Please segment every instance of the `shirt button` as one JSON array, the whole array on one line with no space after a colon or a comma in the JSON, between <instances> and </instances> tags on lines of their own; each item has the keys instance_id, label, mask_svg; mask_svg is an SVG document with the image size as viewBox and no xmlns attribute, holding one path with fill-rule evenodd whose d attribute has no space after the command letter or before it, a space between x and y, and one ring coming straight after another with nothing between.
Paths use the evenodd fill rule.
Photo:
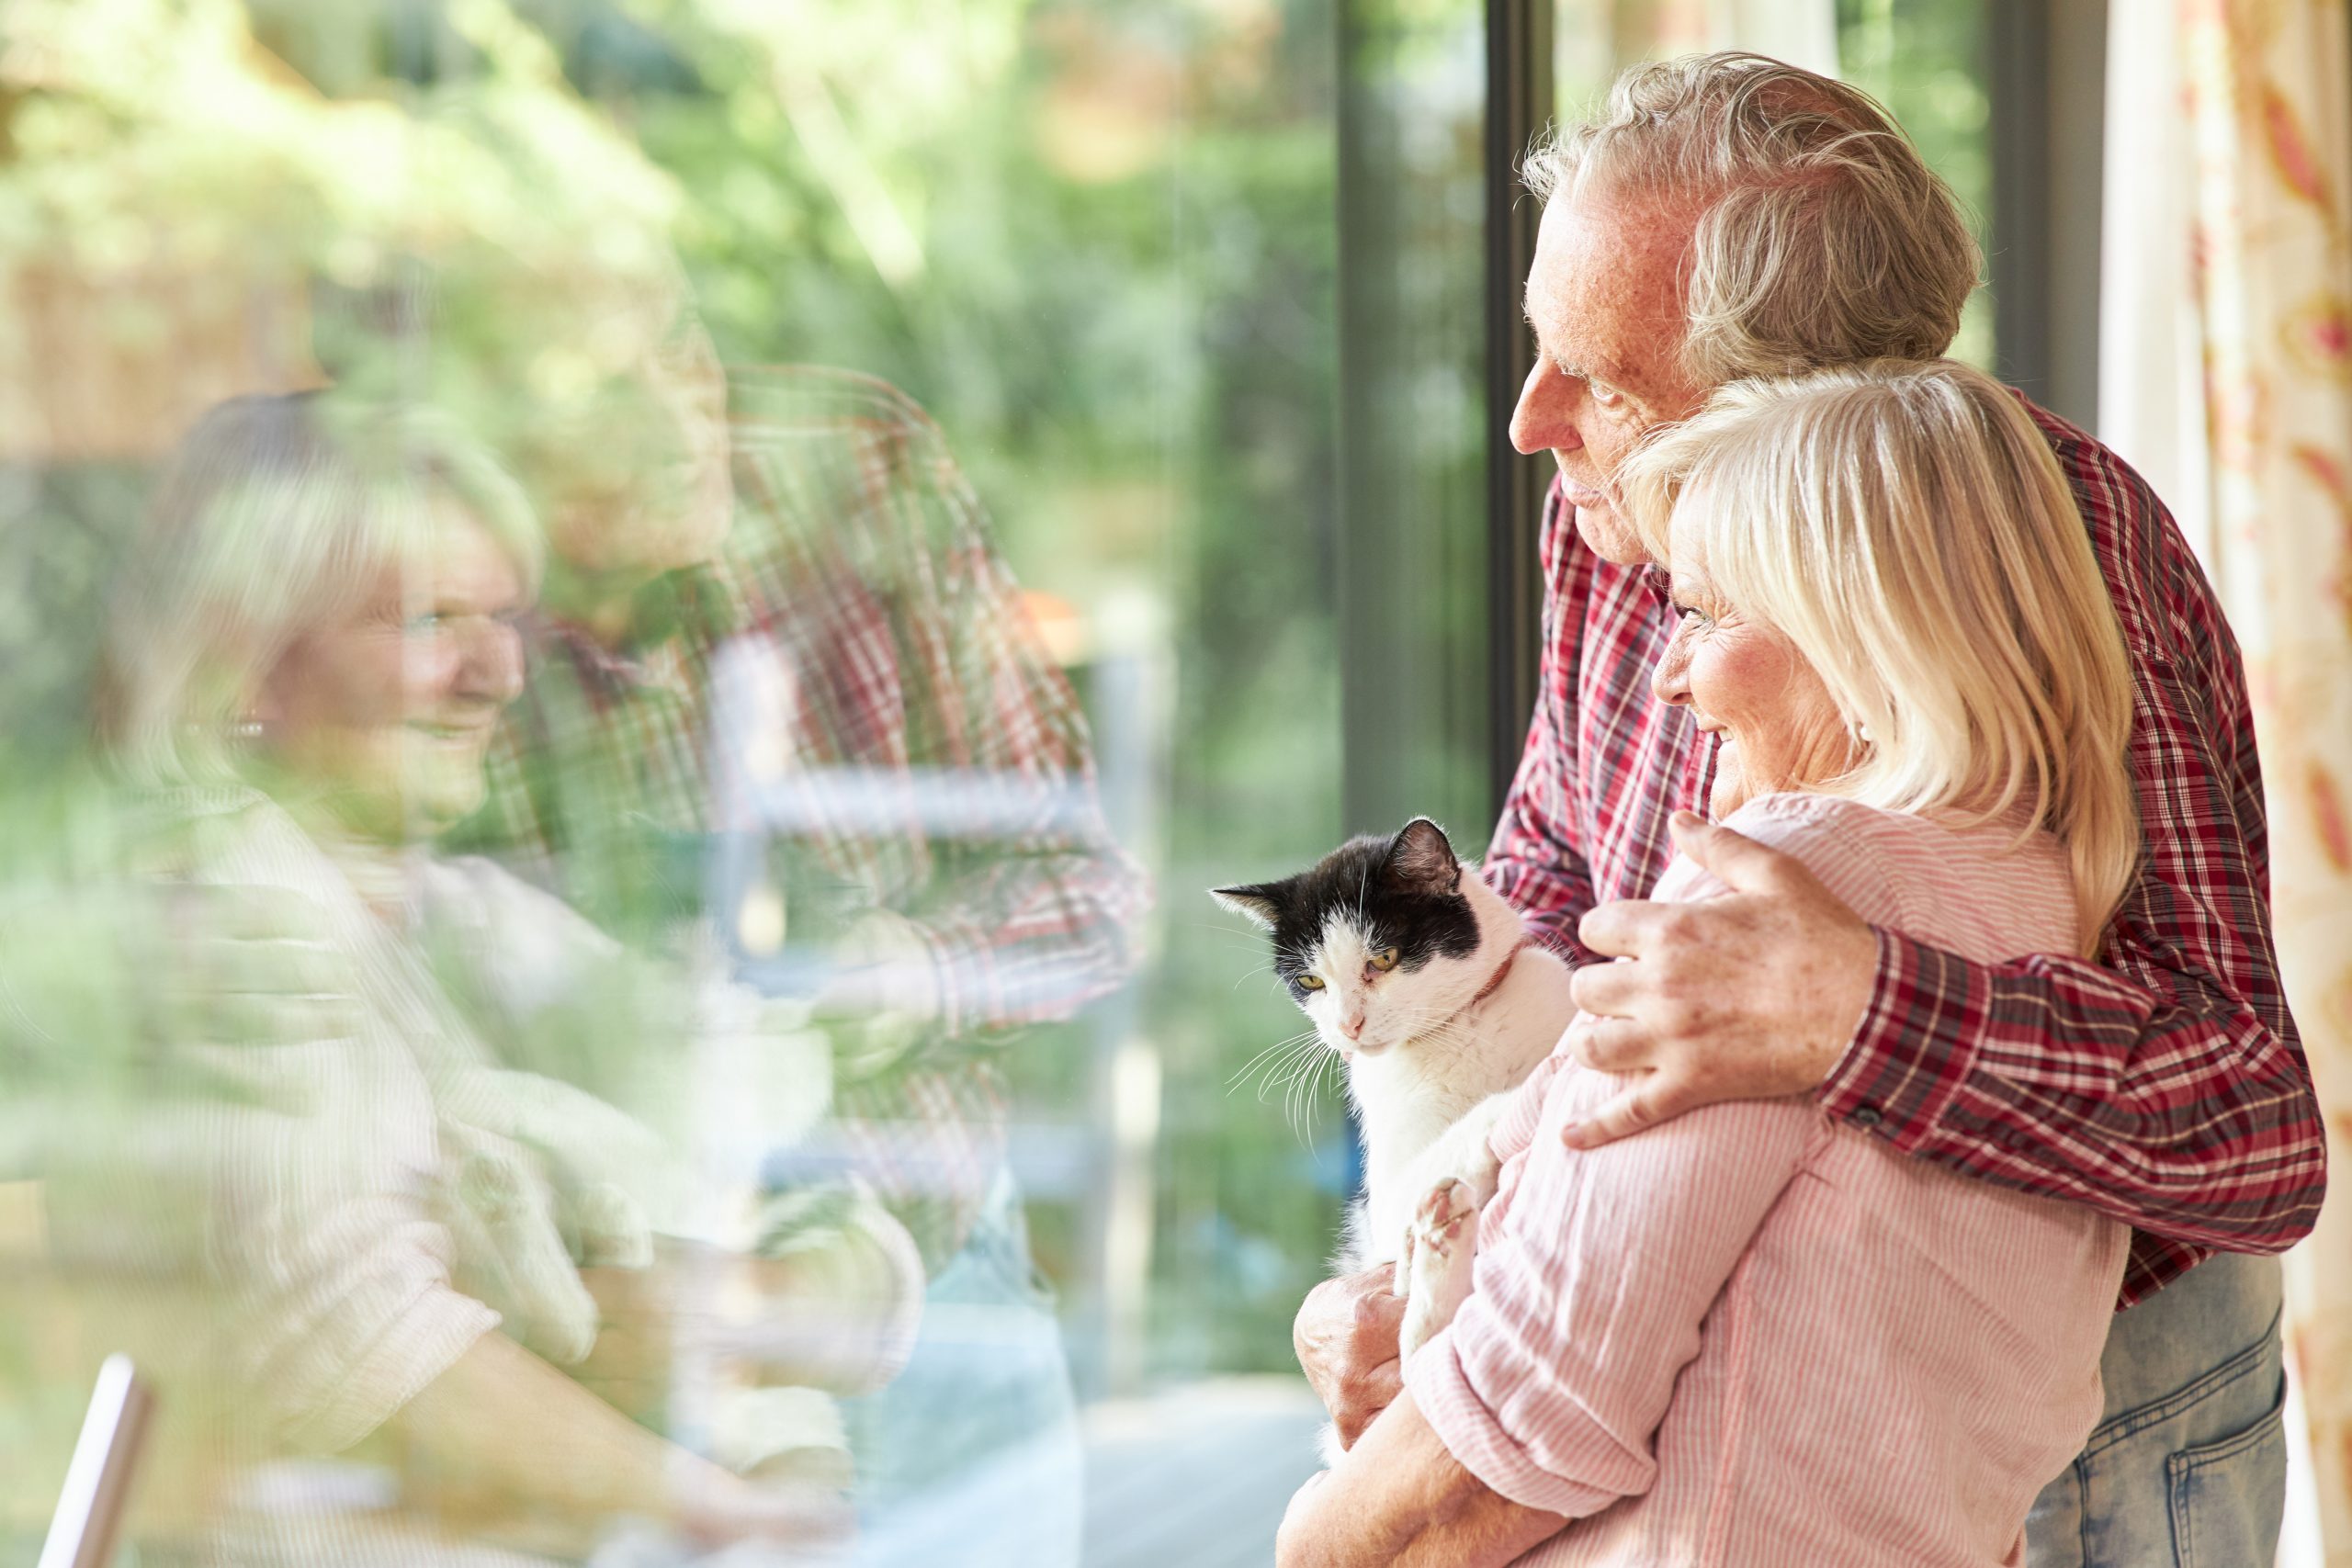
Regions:
<instances>
[{"instance_id":1,"label":"shirt button","mask_svg":"<svg viewBox=\"0 0 2352 1568\"><path fill-rule=\"evenodd\" d=\"M1856 1110L1851 1118L1854 1124L1866 1129L1877 1127L1883 1120L1882 1113L1876 1107L1865 1104Z\"/></svg>"}]
</instances>

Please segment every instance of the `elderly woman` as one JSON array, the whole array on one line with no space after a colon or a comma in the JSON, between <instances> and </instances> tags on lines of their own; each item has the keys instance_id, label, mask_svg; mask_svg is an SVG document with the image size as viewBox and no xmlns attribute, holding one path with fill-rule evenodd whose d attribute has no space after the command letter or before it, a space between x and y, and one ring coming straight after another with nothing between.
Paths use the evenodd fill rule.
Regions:
<instances>
[{"instance_id":1,"label":"elderly woman","mask_svg":"<svg viewBox=\"0 0 2352 1568\"><path fill-rule=\"evenodd\" d=\"M312 1042L274 1043L223 1071L247 1091L244 1104L163 1105L131 1129L119 1168L87 1192L148 1191L215 1284L230 1360L224 1438L245 1458L337 1455L395 1478L393 1495L291 1529L245 1494L209 1526L244 1561L515 1561L451 1543L459 1537L572 1557L622 1518L661 1521L695 1539L808 1535L835 1518L821 1490L756 1485L656 1436L555 1368L588 1358L603 1324L582 1267L649 1264L655 1221L716 1240L725 1181L743 1199L758 1150L728 1173L704 1155L694 1180L643 1126L552 1070L607 1088L649 1064L657 1081L714 1068L738 1121L764 1106L763 1134L787 1139L823 1112L831 1079L822 1037L780 1030L744 997L655 984L569 909L481 862L435 863L425 844L481 804L484 750L522 675L514 621L537 583L539 539L516 490L468 443L413 416L338 433L325 400L240 399L206 417L174 459L110 610L101 705L102 738L146 819L144 867L164 882L232 886L303 908L351 1008ZM845 1295L869 1332L823 1368L861 1387L895 1363L921 1277L909 1243L879 1210L854 1206L790 1271ZM605 1064L559 1046L520 1064L492 1047L529 1041L537 1004L594 989L601 979L628 1030L669 1028L694 1055ZM681 1270L756 1310L775 1275ZM824 1357L760 1352L796 1380ZM726 1014L712 1030L647 1003ZM696 1389L707 1430L722 1386Z\"/></svg>"},{"instance_id":2,"label":"elderly woman","mask_svg":"<svg viewBox=\"0 0 2352 1568\"><path fill-rule=\"evenodd\" d=\"M1799 1099L1720 1105L1586 1152L1561 1135L1623 1087L1562 1051L1537 1071L1493 1137L1505 1174L1476 1227L1476 1288L1453 1324L1408 1363L1404 1394L1295 1500L1279 1539L1284 1568L1316 1564L1994 1564L2017 1562L2029 1505L2076 1451L2100 1414L2099 1359L2129 1241L2126 1227L2090 1211L2002 1190L1913 1160ZM1957 364L1882 364L1734 387L1631 462L1623 479L1626 513L1669 572L1679 629L1654 685L1719 740L1711 815L1800 861L1869 919L1984 962L2030 952L2089 952L2134 868L2140 840L2123 755L2132 711L2124 649L2077 514L2047 446L2011 394ZM1660 879L1658 901L1702 900L1723 887L1686 860Z\"/></svg>"}]
</instances>

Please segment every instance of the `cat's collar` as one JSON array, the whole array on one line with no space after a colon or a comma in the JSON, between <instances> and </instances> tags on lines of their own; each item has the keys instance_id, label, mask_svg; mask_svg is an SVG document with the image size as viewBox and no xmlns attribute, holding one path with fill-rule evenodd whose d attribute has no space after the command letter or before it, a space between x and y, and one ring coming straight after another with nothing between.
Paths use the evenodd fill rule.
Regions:
<instances>
[{"instance_id":1,"label":"cat's collar","mask_svg":"<svg viewBox=\"0 0 2352 1568\"><path fill-rule=\"evenodd\" d=\"M1482 987L1464 1006L1464 1010L1479 1004L1495 993L1505 982L1519 954L1532 942L1532 938L1522 935L1521 939L1511 950Z\"/></svg>"}]
</instances>

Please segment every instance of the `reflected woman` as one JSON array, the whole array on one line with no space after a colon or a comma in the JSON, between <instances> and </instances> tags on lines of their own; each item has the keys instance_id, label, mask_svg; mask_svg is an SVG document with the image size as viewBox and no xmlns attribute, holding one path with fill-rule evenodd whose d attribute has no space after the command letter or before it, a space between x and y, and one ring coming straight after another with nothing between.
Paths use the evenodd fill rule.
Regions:
<instances>
[{"instance_id":1,"label":"reflected woman","mask_svg":"<svg viewBox=\"0 0 2352 1568\"><path fill-rule=\"evenodd\" d=\"M529 931L473 930L479 944L596 954L593 929L531 890L431 863L428 840L481 804L483 751L523 673L514 620L539 573L539 539L517 491L479 449L420 416L340 432L327 398L240 399L208 414L170 465L109 608L100 734L143 819L144 866L161 881L225 885L300 906L354 1004L334 1033L266 1047L236 1067L251 1103L160 1104L133 1124L107 1168L53 1181L52 1210L87 1197L86 1224L59 1227L99 1250L126 1193L154 1216L147 1235L208 1282L218 1363L205 1368L217 1404L196 1419L239 1456L194 1534L247 1562L502 1562L578 1558L620 1518L656 1520L694 1540L807 1539L838 1528L839 1506L828 1489L752 1483L652 1434L558 1370L591 1355L601 1316L582 1269L648 1262L662 1167L658 1141L628 1117L572 1085L503 1064L434 967L428 940L436 891ZM325 1455L390 1483L363 1505L273 1508L249 1463ZM782 1123L805 1128L823 1111L830 1079L821 1044L775 1050L798 1103ZM908 1281L914 1266L884 1257L873 1272Z\"/></svg>"}]
</instances>

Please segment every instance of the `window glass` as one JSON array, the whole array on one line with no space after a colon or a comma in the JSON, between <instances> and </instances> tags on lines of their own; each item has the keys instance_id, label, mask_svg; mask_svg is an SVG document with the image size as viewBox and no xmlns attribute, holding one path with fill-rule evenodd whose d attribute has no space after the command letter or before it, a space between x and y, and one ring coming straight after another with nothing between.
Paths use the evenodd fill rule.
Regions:
<instances>
[{"instance_id":1,"label":"window glass","mask_svg":"<svg viewBox=\"0 0 2352 1568\"><path fill-rule=\"evenodd\" d=\"M1304 868L1345 838L1433 815L1475 855L1493 814L1486 237L1487 6L1433 0L15 0L0 20L0 1534L28 1544L47 1523L100 1358L128 1352L162 1400L130 1536L141 1562L662 1562L737 1540L803 1540L854 1514L858 1562L1182 1564L1260 1559L1322 1417L1293 1364L1291 1317L1329 1266L1361 1162L1337 1074L1248 924L1207 892ZM1559 5L1550 30L1560 104L1584 106L1630 61L1739 45L1837 68L1883 97L1975 213L1990 207L1982 6L1962 0ZM1989 362L1992 316L1979 300L1957 352Z\"/></svg>"},{"instance_id":2,"label":"window glass","mask_svg":"<svg viewBox=\"0 0 2352 1568\"><path fill-rule=\"evenodd\" d=\"M1841 74L1883 102L1931 166L1955 191L1969 214L1980 245L1989 244L1988 220L1992 206L1993 162L1989 135L1990 96L1984 68L1989 56L1984 0L1838 0L1838 35ZM1954 357L1990 369L1995 363L1993 300L1988 288L1972 298L1951 352Z\"/></svg>"},{"instance_id":3,"label":"window glass","mask_svg":"<svg viewBox=\"0 0 2352 1568\"><path fill-rule=\"evenodd\" d=\"M821 1533L849 1498L862 1562L1196 1564L1260 1559L1322 1420L1292 1360L1291 1316L1328 1266L1358 1162L1336 1076L1248 925L1207 897L1427 811L1475 855L1487 831L1481 6L1323 0L27 0L0 17L0 627L1 1085L21 1114L0 1142L0 1458L10 1539L40 1537L100 1356L128 1351L162 1400L130 1536L142 1562L666 1562L731 1540Z\"/></svg>"}]
</instances>

